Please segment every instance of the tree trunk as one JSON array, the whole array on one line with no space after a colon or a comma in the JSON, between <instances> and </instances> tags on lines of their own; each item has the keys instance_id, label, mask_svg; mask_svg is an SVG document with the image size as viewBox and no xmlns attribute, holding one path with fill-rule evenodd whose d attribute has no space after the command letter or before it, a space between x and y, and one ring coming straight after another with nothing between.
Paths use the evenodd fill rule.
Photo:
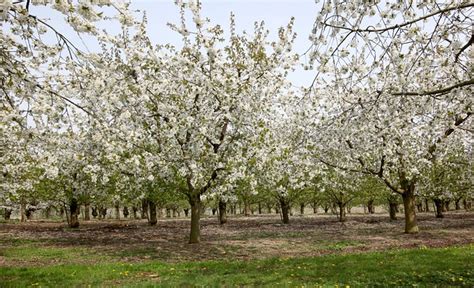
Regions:
<instances>
[{"instance_id":1,"label":"tree trunk","mask_svg":"<svg viewBox=\"0 0 474 288\"><path fill-rule=\"evenodd\" d=\"M136 206L132 206L132 215L134 219L135 219L139 218L137 216L137 210L138 210Z\"/></svg>"},{"instance_id":2,"label":"tree trunk","mask_svg":"<svg viewBox=\"0 0 474 288\"><path fill-rule=\"evenodd\" d=\"M20 222L26 222L27 218L26 215L26 202L23 200L21 200L20 209Z\"/></svg>"},{"instance_id":3,"label":"tree trunk","mask_svg":"<svg viewBox=\"0 0 474 288\"><path fill-rule=\"evenodd\" d=\"M373 214L375 213L374 204L374 199L373 201L372 199L368 201L367 205L367 209L369 214Z\"/></svg>"},{"instance_id":4,"label":"tree trunk","mask_svg":"<svg viewBox=\"0 0 474 288\"><path fill-rule=\"evenodd\" d=\"M153 226L157 224L157 206L155 202L151 200L148 200L147 202L149 205L148 209L149 213L149 219L148 221L150 226Z\"/></svg>"},{"instance_id":5,"label":"tree trunk","mask_svg":"<svg viewBox=\"0 0 474 288\"><path fill-rule=\"evenodd\" d=\"M12 213L12 209L6 208L4 208L4 220L10 220L11 215Z\"/></svg>"},{"instance_id":6,"label":"tree trunk","mask_svg":"<svg viewBox=\"0 0 474 288\"><path fill-rule=\"evenodd\" d=\"M260 202L258 202L258 213L260 216L263 212L262 211L262 206Z\"/></svg>"},{"instance_id":7,"label":"tree trunk","mask_svg":"<svg viewBox=\"0 0 474 288\"><path fill-rule=\"evenodd\" d=\"M323 207L325 215L326 214L327 214L329 210L329 206L327 205Z\"/></svg>"},{"instance_id":8,"label":"tree trunk","mask_svg":"<svg viewBox=\"0 0 474 288\"><path fill-rule=\"evenodd\" d=\"M267 213L270 214L272 213L272 206L269 204L266 205L267 209Z\"/></svg>"},{"instance_id":9,"label":"tree trunk","mask_svg":"<svg viewBox=\"0 0 474 288\"><path fill-rule=\"evenodd\" d=\"M190 195L189 198L189 203L191 207L191 226L189 242L191 244L200 242L200 226L201 206L201 202L200 195L198 194L196 195Z\"/></svg>"},{"instance_id":10,"label":"tree trunk","mask_svg":"<svg viewBox=\"0 0 474 288\"><path fill-rule=\"evenodd\" d=\"M389 202L389 210L390 220L395 221L393 220L397 220L397 218L396 214L398 210L398 203L396 202Z\"/></svg>"},{"instance_id":11,"label":"tree trunk","mask_svg":"<svg viewBox=\"0 0 474 288\"><path fill-rule=\"evenodd\" d=\"M86 205L85 203L84 214L84 220L86 221L90 221L90 205L88 202Z\"/></svg>"},{"instance_id":12,"label":"tree trunk","mask_svg":"<svg viewBox=\"0 0 474 288\"><path fill-rule=\"evenodd\" d=\"M92 215L94 219L98 216L97 207L92 207Z\"/></svg>"},{"instance_id":13,"label":"tree trunk","mask_svg":"<svg viewBox=\"0 0 474 288\"><path fill-rule=\"evenodd\" d=\"M188 217L189 213L189 209L186 208L184 209L185 217Z\"/></svg>"},{"instance_id":14,"label":"tree trunk","mask_svg":"<svg viewBox=\"0 0 474 288\"><path fill-rule=\"evenodd\" d=\"M226 223L227 222L226 207L226 202L219 200L218 206L219 210L219 222L221 225Z\"/></svg>"},{"instance_id":15,"label":"tree trunk","mask_svg":"<svg viewBox=\"0 0 474 288\"><path fill-rule=\"evenodd\" d=\"M244 200L244 216L250 216L250 206L247 200Z\"/></svg>"},{"instance_id":16,"label":"tree trunk","mask_svg":"<svg viewBox=\"0 0 474 288\"><path fill-rule=\"evenodd\" d=\"M345 208L346 204L342 202L338 202L337 204L339 208L339 214L338 216L339 222L345 222L347 220L346 217L346 212Z\"/></svg>"},{"instance_id":17,"label":"tree trunk","mask_svg":"<svg viewBox=\"0 0 474 288\"><path fill-rule=\"evenodd\" d=\"M418 233L419 229L417 225L415 205L416 203L416 198L414 192L415 187L414 184L410 184L409 186L402 195L404 207L405 221L405 233Z\"/></svg>"},{"instance_id":18,"label":"tree trunk","mask_svg":"<svg viewBox=\"0 0 474 288\"><path fill-rule=\"evenodd\" d=\"M127 206L124 206L123 210L123 214L124 218L128 218L129 212L129 210Z\"/></svg>"},{"instance_id":19,"label":"tree trunk","mask_svg":"<svg viewBox=\"0 0 474 288\"><path fill-rule=\"evenodd\" d=\"M429 203L429 199L427 198L426 197L424 203L425 201L425 210L426 212L430 212Z\"/></svg>"},{"instance_id":20,"label":"tree trunk","mask_svg":"<svg viewBox=\"0 0 474 288\"><path fill-rule=\"evenodd\" d=\"M455 210L461 210L461 206L460 203L462 198L457 198L459 199L455 199Z\"/></svg>"},{"instance_id":21,"label":"tree trunk","mask_svg":"<svg viewBox=\"0 0 474 288\"><path fill-rule=\"evenodd\" d=\"M300 214L303 215L304 215L305 205L304 203L300 203Z\"/></svg>"},{"instance_id":22,"label":"tree trunk","mask_svg":"<svg viewBox=\"0 0 474 288\"><path fill-rule=\"evenodd\" d=\"M148 201L147 199L143 199L141 205L142 203L141 218L144 219L148 219L148 205L149 207Z\"/></svg>"},{"instance_id":23,"label":"tree trunk","mask_svg":"<svg viewBox=\"0 0 474 288\"><path fill-rule=\"evenodd\" d=\"M280 205L282 213L282 222L285 224L289 224L289 214L290 206L287 200L283 198L280 198Z\"/></svg>"},{"instance_id":24,"label":"tree trunk","mask_svg":"<svg viewBox=\"0 0 474 288\"><path fill-rule=\"evenodd\" d=\"M120 208L119 204L116 204L115 207L115 218L116 220L120 220Z\"/></svg>"},{"instance_id":25,"label":"tree trunk","mask_svg":"<svg viewBox=\"0 0 474 288\"><path fill-rule=\"evenodd\" d=\"M443 206L443 212L448 212L449 210L449 203L450 205L449 201L444 201Z\"/></svg>"},{"instance_id":26,"label":"tree trunk","mask_svg":"<svg viewBox=\"0 0 474 288\"><path fill-rule=\"evenodd\" d=\"M69 227L72 228L78 228L79 226L79 219L78 221L80 211L80 207L76 198L72 198L70 202L70 220Z\"/></svg>"},{"instance_id":27,"label":"tree trunk","mask_svg":"<svg viewBox=\"0 0 474 288\"><path fill-rule=\"evenodd\" d=\"M443 201L440 199L435 199L432 201L434 201L436 209L436 218L444 218L443 211L444 201Z\"/></svg>"}]
</instances>

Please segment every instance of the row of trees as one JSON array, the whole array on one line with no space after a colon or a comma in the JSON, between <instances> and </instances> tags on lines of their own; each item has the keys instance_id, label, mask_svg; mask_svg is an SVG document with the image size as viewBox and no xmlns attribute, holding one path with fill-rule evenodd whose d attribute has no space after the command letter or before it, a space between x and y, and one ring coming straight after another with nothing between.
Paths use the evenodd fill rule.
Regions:
<instances>
[{"instance_id":1,"label":"row of trees","mask_svg":"<svg viewBox=\"0 0 474 288\"><path fill-rule=\"evenodd\" d=\"M288 222L290 205L299 199L315 197L328 198L339 206L341 220L349 203L362 195L386 195L395 210L398 194L402 198L405 216L405 233L416 233L416 198L423 195L438 202L447 199L472 199L472 102L472 65L469 59L472 41L469 28L473 4L454 1L414 6L410 0L399 4L379 4L323 3L310 37L314 45L303 58L294 52L293 19L272 38L263 23L256 23L253 33L238 33L232 14L228 32L201 15L201 3L176 1L182 21L168 26L181 36L181 46L154 45L148 36L146 15L138 22L124 5L106 1L55 2L47 5L63 14L75 30L96 40L101 50L86 54L48 22L31 15L30 6L38 1L23 1L13 4L7 1L1 8L7 29L0 34L1 124L0 162L2 166L0 194L2 201L26 204L29 198L68 204L71 227L79 227L79 205L140 201L148 205L150 219L156 219L156 206L172 202L189 205L191 218L190 243L200 242L200 218L203 199L215 199L221 215L225 215L226 205L239 198L244 200L269 195L278 201L284 222ZM310 88L294 88L286 77L304 59L317 76ZM121 27L121 33L113 35L96 28L94 21L113 21ZM386 26L373 28L370 23L376 20Z\"/></svg>"}]
</instances>

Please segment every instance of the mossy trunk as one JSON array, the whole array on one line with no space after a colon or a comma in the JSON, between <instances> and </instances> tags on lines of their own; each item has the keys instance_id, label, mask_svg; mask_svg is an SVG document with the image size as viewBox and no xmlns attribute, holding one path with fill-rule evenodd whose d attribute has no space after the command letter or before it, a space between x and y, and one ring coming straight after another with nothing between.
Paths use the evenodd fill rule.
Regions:
<instances>
[{"instance_id":1,"label":"mossy trunk","mask_svg":"<svg viewBox=\"0 0 474 288\"><path fill-rule=\"evenodd\" d=\"M70 213L70 218L69 227L72 228L78 228L79 226L79 221L80 207L76 198L72 197L74 198L71 198L69 207Z\"/></svg>"},{"instance_id":2,"label":"mossy trunk","mask_svg":"<svg viewBox=\"0 0 474 288\"><path fill-rule=\"evenodd\" d=\"M290 206L288 201L284 198L280 198L280 206L281 210L282 222L285 224L289 224L290 220L289 219Z\"/></svg>"},{"instance_id":3,"label":"mossy trunk","mask_svg":"<svg viewBox=\"0 0 474 288\"><path fill-rule=\"evenodd\" d=\"M444 203L445 202L440 199L436 199L432 200L434 201L436 209L436 214L435 212L436 218L444 218L443 209Z\"/></svg>"},{"instance_id":4,"label":"mossy trunk","mask_svg":"<svg viewBox=\"0 0 474 288\"><path fill-rule=\"evenodd\" d=\"M150 226L153 226L157 224L157 206L155 202L156 201L148 200L147 203L149 204L148 207L149 214L149 218L148 222Z\"/></svg>"},{"instance_id":5,"label":"mossy trunk","mask_svg":"<svg viewBox=\"0 0 474 288\"><path fill-rule=\"evenodd\" d=\"M416 213L416 198L414 193L415 187L413 183L404 191L402 195L404 207L405 221L405 233L418 233L419 229L417 224Z\"/></svg>"},{"instance_id":6,"label":"mossy trunk","mask_svg":"<svg viewBox=\"0 0 474 288\"><path fill-rule=\"evenodd\" d=\"M201 206L201 201L200 196L201 195L198 194L194 195L190 195L189 198L189 203L191 207L191 225L189 241L190 244L199 243L200 241L200 228Z\"/></svg>"},{"instance_id":7,"label":"mossy trunk","mask_svg":"<svg viewBox=\"0 0 474 288\"><path fill-rule=\"evenodd\" d=\"M219 216L219 222L221 225L226 223L227 222L226 207L226 202L220 200L218 204Z\"/></svg>"}]
</instances>

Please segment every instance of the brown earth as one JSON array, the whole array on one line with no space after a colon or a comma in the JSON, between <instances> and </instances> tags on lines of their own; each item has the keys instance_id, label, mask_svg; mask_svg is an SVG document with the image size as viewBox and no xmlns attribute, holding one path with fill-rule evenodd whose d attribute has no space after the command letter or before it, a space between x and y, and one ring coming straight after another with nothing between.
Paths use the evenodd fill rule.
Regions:
<instances>
[{"instance_id":1,"label":"brown earth","mask_svg":"<svg viewBox=\"0 0 474 288\"><path fill-rule=\"evenodd\" d=\"M336 253L350 253L390 249L424 247L441 247L474 243L474 212L447 212L444 219L436 219L432 213L422 213L417 216L421 232L415 235L403 234L404 220L390 221L387 215L350 215L346 223L339 223L334 215L309 215L292 217L290 225L283 225L277 215L229 218L229 222L221 227L215 218L206 218L202 220L202 244L187 244L188 231L190 223L189 219L161 219L155 227L148 226L145 220L125 221L114 220L82 222L79 229L68 229L66 223L37 221L26 223L0 223L0 266L28 266L67 263L78 263L99 262L104 258L120 262L136 262L152 259L170 262L223 259L250 259L272 257L302 257ZM54 255L46 260L26 257L20 261L2 257L2 251L23 245L36 248L74 249L79 257L66 259L55 259ZM79 256L88 254L96 256L91 258Z\"/></svg>"}]
</instances>

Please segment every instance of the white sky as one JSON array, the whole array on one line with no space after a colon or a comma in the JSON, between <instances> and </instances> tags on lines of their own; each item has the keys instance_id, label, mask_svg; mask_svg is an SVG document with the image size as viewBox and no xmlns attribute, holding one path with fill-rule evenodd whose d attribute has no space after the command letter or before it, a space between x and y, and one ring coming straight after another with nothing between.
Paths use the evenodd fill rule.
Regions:
<instances>
[{"instance_id":1,"label":"white sky","mask_svg":"<svg viewBox=\"0 0 474 288\"><path fill-rule=\"evenodd\" d=\"M238 31L245 30L252 33L255 21L265 21L266 28L270 30L271 37L275 37L279 27L286 26L292 16L296 17L294 31L298 34L293 51L299 54L303 53L310 47L309 37L318 8L313 0L201 0L202 6L202 16L210 18L212 24L219 24L228 32L230 11L234 12ZM178 34L170 30L166 23L179 23L179 11L172 0L131 0L131 9L145 11L148 18L148 34L156 44L170 43L179 46L180 38ZM74 43L78 43L79 47L86 47L92 53L97 47L93 40L84 36L83 41L76 36L73 30L65 25L60 14L52 14L51 9L38 6L34 6L31 12L41 18L49 18L50 23L67 36L72 38ZM313 79L316 71L307 71L299 68L289 77L295 85L308 86ZM113 31L112 27L107 27Z\"/></svg>"}]
</instances>

